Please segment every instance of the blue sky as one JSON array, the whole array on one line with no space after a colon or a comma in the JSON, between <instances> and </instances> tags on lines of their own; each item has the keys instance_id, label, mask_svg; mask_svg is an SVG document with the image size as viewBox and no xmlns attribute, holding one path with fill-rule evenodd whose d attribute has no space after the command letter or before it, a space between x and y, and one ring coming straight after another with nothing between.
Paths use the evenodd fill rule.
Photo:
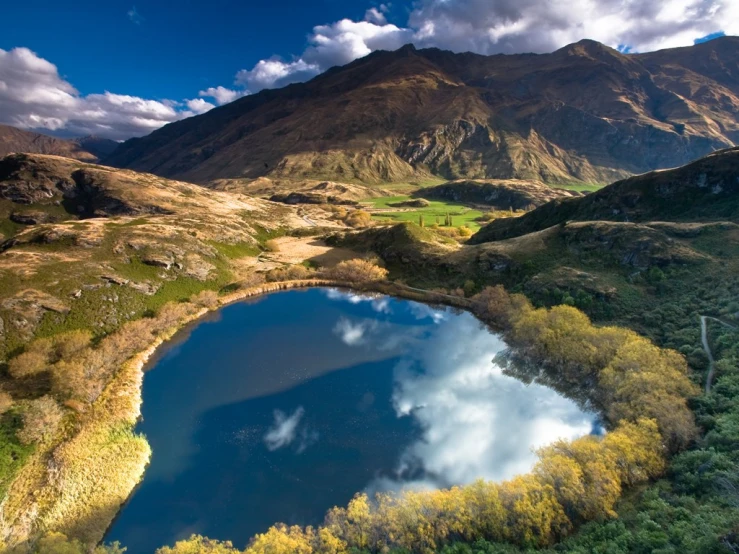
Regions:
<instances>
[{"instance_id":1,"label":"blue sky","mask_svg":"<svg viewBox=\"0 0 739 554\"><path fill-rule=\"evenodd\" d=\"M17 22L32 21L31 25L5 25L0 36L0 48L7 50L17 46L25 46L57 65L59 72L83 94L112 90L118 93L155 98L182 98L215 84L230 85L237 70L252 66L261 59L277 55L287 58L305 48L307 36L313 26L345 18L362 19L370 4L361 0L305 0L236 2L225 0L194 1L180 0L176 3L145 0L134 2L117 0L61 2L54 0L31 0L4 4L2 10L4 20ZM134 8L139 15L137 24L128 15Z\"/></svg>"},{"instance_id":2,"label":"blue sky","mask_svg":"<svg viewBox=\"0 0 739 554\"><path fill-rule=\"evenodd\" d=\"M379 49L393 50L405 44L487 54L551 51L587 37L628 53L691 45L719 34L739 35L739 2L735 0L651 0L647 2L615 0L397 0L266 0L259 1L127 0L27 0L5 3L1 14L7 23L0 34L0 123L67 136L94 134L119 140L144 135L167 123L204 112L248 94L308 79L335 65L341 65Z\"/></svg>"}]
</instances>

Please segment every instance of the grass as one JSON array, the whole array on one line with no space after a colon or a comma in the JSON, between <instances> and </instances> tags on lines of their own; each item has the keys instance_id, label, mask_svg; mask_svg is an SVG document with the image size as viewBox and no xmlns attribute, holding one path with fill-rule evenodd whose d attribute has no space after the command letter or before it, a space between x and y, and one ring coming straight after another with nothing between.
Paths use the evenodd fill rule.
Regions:
<instances>
[{"instance_id":1,"label":"grass","mask_svg":"<svg viewBox=\"0 0 739 554\"><path fill-rule=\"evenodd\" d=\"M452 218L452 226L457 227L464 225L468 226L473 232L479 230L480 224L475 220L482 216L483 212L460 204L441 201L429 201L429 206L422 208L416 208L405 211L372 213L373 218L379 221L394 222L409 222L418 223L420 216L423 216L425 225L430 226L438 221L441 226L448 213ZM373 198L363 201L364 204L371 204L371 209L393 209L389 204L405 201L411 199L409 196L398 196Z\"/></svg>"},{"instance_id":2,"label":"grass","mask_svg":"<svg viewBox=\"0 0 739 554\"><path fill-rule=\"evenodd\" d=\"M0 498L4 498L8 487L18 471L24 464L28 457L35 448L31 445L24 445L20 443L16 436L16 431L22 427L21 416L17 409L13 409L3 414L0 420Z\"/></svg>"},{"instance_id":3,"label":"grass","mask_svg":"<svg viewBox=\"0 0 739 554\"><path fill-rule=\"evenodd\" d=\"M605 185L594 183L568 183L562 184L552 185L552 188L559 188L579 192L592 192L601 189Z\"/></svg>"}]
</instances>

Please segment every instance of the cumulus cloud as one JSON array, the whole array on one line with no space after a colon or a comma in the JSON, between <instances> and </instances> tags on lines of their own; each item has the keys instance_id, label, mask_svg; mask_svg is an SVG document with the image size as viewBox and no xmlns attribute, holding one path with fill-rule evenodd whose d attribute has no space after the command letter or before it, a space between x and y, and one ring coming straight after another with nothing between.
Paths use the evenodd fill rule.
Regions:
<instances>
[{"instance_id":1,"label":"cumulus cloud","mask_svg":"<svg viewBox=\"0 0 739 554\"><path fill-rule=\"evenodd\" d=\"M409 26L415 30L414 42L423 46L434 46L459 51L467 50L483 54L523 52L548 52L584 38L597 40L613 47L627 45L634 51L644 51L693 44L694 39L721 30L730 34L739 32L739 8L734 0L657 0L650 2L611 0L575 0L566 3L544 2L537 0L458 0L451 2L444 0L423 0L410 15Z\"/></svg>"},{"instance_id":2,"label":"cumulus cloud","mask_svg":"<svg viewBox=\"0 0 739 554\"><path fill-rule=\"evenodd\" d=\"M23 47L0 52L0 122L27 128L40 128L72 134L95 134L116 139L146 134L169 122L213 109L214 104L202 98L212 98L219 106L246 94L307 80L333 66L345 64L379 49L394 50L407 43L422 47L433 47L486 54L524 52L548 52L584 38L594 39L624 51L641 52L662 48L692 45L696 39L721 33L739 35L739 3L735 0L657 0L646 2L631 0L573 0L565 3L527 0L417 0L405 24L399 26L388 21L390 6L386 4L368 8L362 21L346 19L314 27L309 35L306 49L287 60L275 57L258 61L250 68L236 72L233 87L215 86L199 91L198 98L179 102L145 99L108 92L83 96L69 83L59 76L56 66ZM127 12L132 23L141 24L143 19L135 7Z\"/></svg>"},{"instance_id":3,"label":"cumulus cloud","mask_svg":"<svg viewBox=\"0 0 739 554\"><path fill-rule=\"evenodd\" d=\"M62 78L54 64L40 57L27 48L16 48L8 51L0 49L0 122L24 128L63 131L71 135L83 135L94 134L114 139L123 139L148 133L169 122L201 112L190 109L179 109L176 102L152 100L107 92L99 94L80 95L73 85Z\"/></svg>"},{"instance_id":4,"label":"cumulus cloud","mask_svg":"<svg viewBox=\"0 0 739 554\"><path fill-rule=\"evenodd\" d=\"M196 114L201 114L206 112L216 107L215 105L202 99L202 98L187 100L186 104L189 110Z\"/></svg>"},{"instance_id":5,"label":"cumulus cloud","mask_svg":"<svg viewBox=\"0 0 739 554\"><path fill-rule=\"evenodd\" d=\"M219 106L231 102L244 95L247 92L243 90L235 90L220 86L215 87L211 87L205 90L202 90L198 93L200 97L209 97L215 99Z\"/></svg>"},{"instance_id":6,"label":"cumulus cloud","mask_svg":"<svg viewBox=\"0 0 739 554\"><path fill-rule=\"evenodd\" d=\"M309 47L299 56L293 60L287 61L276 58L260 61L250 70L242 70L237 73L236 82L254 92L267 88L276 88L292 83L306 80L333 66L345 64L379 49L390 50L396 49L412 39L413 33L410 29L403 29L386 22L382 13L376 9L372 13L382 17L373 21L355 21L344 19L331 24L315 26L309 38Z\"/></svg>"},{"instance_id":7,"label":"cumulus cloud","mask_svg":"<svg viewBox=\"0 0 739 554\"><path fill-rule=\"evenodd\" d=\"M298 426L304 414L304 408L300 406L289 416L280 410L274 410L274 422L272 426L264 436L264 441L268 450L274 451L289 445L295 440ZM301 451L305 449L304 446Z\"/></svg>"},{"instance_id":8,"label":"cumulus cloud","mask_svg":"<svg viewBox=\"0 0 739 554\"><path fill-rule=\"evenodd\" d=\"M502 369L491 361L506 345L484 329L469 313L434 327L434 333L423 349L410 351L399 363L396 369L396 382L393 401L398 417L414 417L422 430L422 436L407 448L400 459L395 477L379 479L370 485L371 491L406 488L432 488L469 483L479 478L502 480L530 470L535 460L533 450L559 439L571 439L589 433L593 426L594 415L582 412L574 402L541 385L523 383L502 373Z\"/></svg>"},{"instance_id":9,"label":"cumulus cloud","mask_svg":"<svg viewBox=\"0 0 739 554\"><path fill-rule=\"evenodd\" d=\"M251 70L241 70L236 80L254 92L309 79L332 66L347 63L379 49L392 50L411 42L419 47L438 47L459 52L468 51L484 54L530 52L548 52L584 38L594 39L616 48L627 48L631 51L647 51L662 48L692 45L695 39L721 31L727 34L739 34L739 4L734 0L657 0L650 2L611 0L575 0L565 3L528 0L419 0L411 11L406 26L399 27L387 21L388 5L367 9L363 22L344 19L334 23L314 27L309 37L309 46L292 60L271 59L259 61Z\"/></svg>"}]
</instances>

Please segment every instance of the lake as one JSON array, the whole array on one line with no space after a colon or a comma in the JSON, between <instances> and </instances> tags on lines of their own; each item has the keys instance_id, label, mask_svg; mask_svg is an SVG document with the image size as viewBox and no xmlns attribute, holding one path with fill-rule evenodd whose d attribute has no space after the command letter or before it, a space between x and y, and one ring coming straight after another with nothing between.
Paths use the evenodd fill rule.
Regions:
<instances>
[{"instance_id":1,"label":"lake","mask_svg":"<svg viewBox=\"0 0 739 554\"><path fill-rule=\"evenodd\" d=\"M128 546L128 554L153 553L156 548L197 533L244 547L249 538L279 521L291 524L318 524L331 506L346 504L355 493L465 484L480 478L500 480L528 471L536 460L532 450L561 438L572 439L598 430L597 418L569 399L538 383L526 384L506 374L493 360L507 346L470 314L382 296L371 297L330 289L308 289L276 293L224 308L177 335L153 360L144 378L142 420L137 429L147 436L154 454L142 481L104 538Z\"/></svg>"}]
</instances>

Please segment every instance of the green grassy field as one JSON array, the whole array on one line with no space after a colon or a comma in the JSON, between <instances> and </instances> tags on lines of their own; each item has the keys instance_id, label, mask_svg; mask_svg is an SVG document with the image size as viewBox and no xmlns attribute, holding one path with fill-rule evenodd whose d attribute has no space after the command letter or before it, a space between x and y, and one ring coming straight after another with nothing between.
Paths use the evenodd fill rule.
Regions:
<instances>
[{"instance_id":1,"label":"green grassy field","mask_svg":"<svg viewBox=\"0 0 739 554\"><path fill-rule=\"evenodd\" d=\"M429 226L435 223L443 224L448 213L452 217L453 226L458 227L464 225L468 226L473 232L479 230L480 225L475 219L479 218L483 212L458 204L439 201L429 201L430 206L422 208L415 208L396 212L392 211L375 213L372 214L373 218L379 221L398 222L404 222L409 221L418 224L420 216L423 216L425 226ZM410 196L393 196L368 199L362 202L370 209L392 209L391 204L410 200Z\"/></svg>"},{"instance_id":2,"label":"green grassy field","mask_svg":"<svg viewBox=\"0 0 739 554\"><path fill-rule=\"evenodd\" d=\"M582 192L592 192L601 189L604 185L599 184L595 183L569 183L567 184L552 185L552 188L560 188L573 191Z\"/></svg>"}]
</instances>

